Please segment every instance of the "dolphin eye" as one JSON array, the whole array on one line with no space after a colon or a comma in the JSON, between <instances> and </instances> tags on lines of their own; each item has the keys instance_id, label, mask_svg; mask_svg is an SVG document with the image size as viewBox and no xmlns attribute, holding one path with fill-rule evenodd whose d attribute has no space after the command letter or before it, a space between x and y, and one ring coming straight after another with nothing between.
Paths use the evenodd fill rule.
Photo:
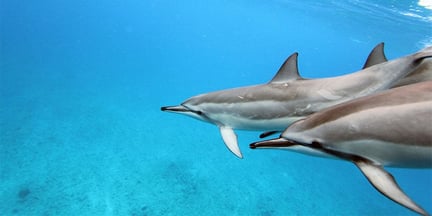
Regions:
<instances>
[{"instance_id":1,"label":"dolphin eye","mask_svg":"<svg viewBox=\"0 0 432 216\"><path fill-rule=\"evenodd\" d=\"M197 115L203 115L203 112L198 110L191 110L189 111Z\"/></svg>"},{"instance_id":2,"label":"dolphin eye","mask_svg":"<svg viewBox=\"0 0 432 216\"><path fill-rule=\"evenodd\" d=\"M319 142L315 140L313 142L312 140L311 146L318 148L322 148L322 144Z\"/></svg>"}]
</instances>

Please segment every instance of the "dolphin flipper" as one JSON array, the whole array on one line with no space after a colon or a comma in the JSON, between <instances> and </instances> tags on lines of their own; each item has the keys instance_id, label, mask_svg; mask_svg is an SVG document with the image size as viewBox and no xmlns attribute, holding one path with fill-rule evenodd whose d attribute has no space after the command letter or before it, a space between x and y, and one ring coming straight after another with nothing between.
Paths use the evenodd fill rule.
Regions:
<instances>
[{"instance_id":1,"label":"dolphin flipper","mask_svg":"<svg viewBox=\"0 0 432 216\"><path fill-rule=\"evenodd\" d=\"M224 142L228 149L238 157L240 158L244 158L243 157L238 145L237 136L232 128L224 126L219 126L220 132L224 141Z\"/></svg>"},{"instance_id":2,"label":"dolphin flipper","mask_svg":"<svg viewBox=\"0 0 432 216\"><path fill-rule=\"evenodd\" d=\"M410 199L402 190L397 183L393 176L385 170L381 167L383 166L377 165L370 161L361 159L363 160L359 160L353 161L355 164L361 171L372 185L381 193L390 199L422 215L429 215L427 212Z\"/></svg>"}]
</instances>

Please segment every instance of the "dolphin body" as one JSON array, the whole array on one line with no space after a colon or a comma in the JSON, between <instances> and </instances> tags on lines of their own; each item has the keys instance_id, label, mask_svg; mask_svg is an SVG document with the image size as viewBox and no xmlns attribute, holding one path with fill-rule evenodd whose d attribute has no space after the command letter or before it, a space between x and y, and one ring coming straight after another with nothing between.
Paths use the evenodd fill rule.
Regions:
<instances>
[{"instance_id":1,"label":"dolphin body","mask_svg":"<svg viewBox=\"0 0 432 216\"><path fill-rule=\"evenodd\" d=\"M413 168L432 168L432 80L396 88L343 103L316 113L291 125L281 134L280 138L258 142L250 144L250 148L269 148L290 150L310 155L335 158L353 162L377 190L392 200L422 215L429 215L426 211L412 201L400 188L391 174L384 170L382 166Z\"/></svg>"},{"instance_id":2,"label":"dolphin body","mask_svg":"<svg viewBox=\"0 0 432 216\"><path fill-rule=\"evenodd\" d=\"M406 77L401 80L392 87L397 87L425 81L431 81L432 79L432 59L424 59L422 63L412 72Z\"/></svg>"},{"instance_id":3,"label":"dolphin body","mask_svg":"<svg viewBox=\"0 0 432 216\"><path fill-rule=\"evenodd\" d=\"M304 79L299 74L297 64L297 53L292 54L282 65L271 81L265 84L224 90L194 96L185 101L181 105L161 107L161 111L165 111L183 114L218 126L224 142L230 151L240 158L242 157L234 129L266 131L282 131L290 124L311 114L334 105L390 88L400 80L416 70L421 64L424 58L432 57L432 46L411 55L388 61L379 54L371 55L380 57L369 57L364 69L350 74L331 78L313 79Z\"/></svg>"}]
</instances>

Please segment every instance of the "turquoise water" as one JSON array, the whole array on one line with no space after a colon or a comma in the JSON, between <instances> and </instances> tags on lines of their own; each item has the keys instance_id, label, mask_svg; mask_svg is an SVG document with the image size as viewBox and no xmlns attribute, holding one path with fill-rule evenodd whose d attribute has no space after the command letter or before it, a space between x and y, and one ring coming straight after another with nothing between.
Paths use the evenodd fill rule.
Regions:
<instances>
[{"instance_id":1,"label":"turquoise water","mask_svg":"<svg viewBox=\"0 0 432 216\"><path fill-rule=\"evenodd\" d=\"M201 93L228 88L263 83L269 81L286 57L299 51L299 68L302 76L312 78L346 74L360 69L371 49L381 41L386 42L385 51L389 60L412 53L432 43L432 9L422 6L425 1L381 1L377 0L325 1L257 0L159 1L155 0L97 1L6 1L0 3L0 215L279 215L416 215L410 211L390 201L375 190L351 163L312 157L291 152L249 150L248 144L257 140L259 132L238 132L244 159L237 159L226 149L215 126L177 115L160 112L161 106L178 104L188 97ZM389 169L409 196L427 210L432 213L432 170Z\"/></svg>"}]
</instances>

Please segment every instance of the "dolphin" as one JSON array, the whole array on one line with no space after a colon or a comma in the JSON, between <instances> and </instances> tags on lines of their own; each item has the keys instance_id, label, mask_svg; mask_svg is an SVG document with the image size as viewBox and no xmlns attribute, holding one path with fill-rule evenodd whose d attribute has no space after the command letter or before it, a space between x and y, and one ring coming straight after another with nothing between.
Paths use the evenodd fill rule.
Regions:
<instances>
[{"instance_id":1,"label":"dolphin","mask_svg":"<svg viewBox=\"0 0 432 216\"><path fill-rule=\"evenodd\" d=\"M305 79L299 75L297 63L298 52L293 54L287 58L270 82L264 84L230 89L203 94L189 98L180 105L160 107L162 111L166 111L183 114L218 126L224 142L230 151L242 159L242 154L239 148L236 134L233 129L246 130L271 131L281 131L294 122L320 110L356 98L387 89L416 69L421 63L424 58L432 57L432 46L414 54L381 63L372 63L367 67L357 72L337 77L317 79Z\"/></svg>"},{"instance_id":2,"label":"dolphin","mask_svg":"<svg viewBox=\"0 0 432 216\"><path fill-rule=\"evenodd\" d=\"M383 168L383 166L410 168L432 168L432 80L391 89L343 103L313 114L292 124L283 132L279 138L249 144L251 149L266 148L290 150L310 155L334 158L349 161L355 164L375 188L384 195L397 203L422 215L429 215L426 211L410 199L401 189L392 175Z\"/></svg>"},{"instance_id":3,"label":"dolphin","mask_svg":"<svg viewBox=\"0 0 432 216\"><path fill-rule=\"evenodd\" d=\"M415 83L432 80L432 59L424 59L422 63L413 71L392 86L392 88ZM385 55L384 50L384 43L379 43L371 52L368 57L363 67L363 69L367 68L368 67L388 61Z\"/></svg>"},{"instance_id":4,"label":"dolphin","mask_svg":"<svg viewBox=\"0 0 432 216\"><path fill-rule=\"evenodd\" d=\"M401 86L420 82L432 80L432 59L424 59L420 65L414 70L406 76L390 87L393 88ZM373 48L368 57L362 69L378 64L388 61L385 55L384 50L384 44L385 43L381 42ZM260 138L264 138L271 135L282 132L283 131L267 131L260 134Z\"/></svg>"}]
</instances>

